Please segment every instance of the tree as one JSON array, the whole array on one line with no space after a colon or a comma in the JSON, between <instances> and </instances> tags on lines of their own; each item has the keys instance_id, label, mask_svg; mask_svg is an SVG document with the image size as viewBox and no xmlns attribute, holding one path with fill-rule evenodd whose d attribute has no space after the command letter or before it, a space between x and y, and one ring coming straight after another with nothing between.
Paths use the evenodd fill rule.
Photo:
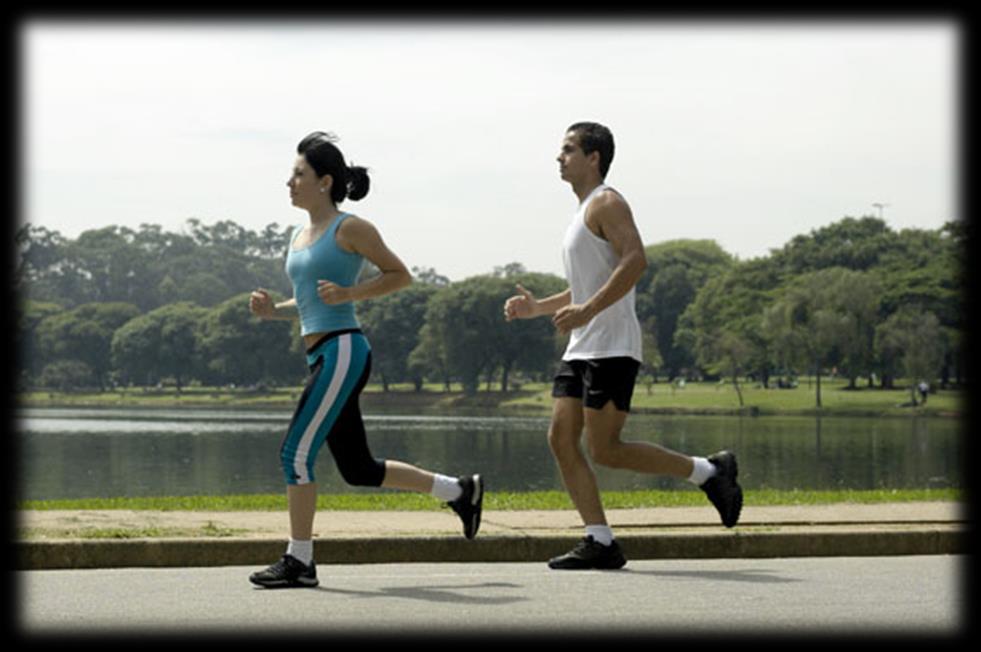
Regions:
<instances>
[{"instance_id":1,"label":"tree","mask_svg":"<svg viewBox=\"0 0 981 652\"><path fill-rule=\"evenodd\" d=\"M832 278L831 294L829 297L832 307L840 316L842 325L837 334L836 343L838 351L838 370L849 379L849 389L855 389L857 376L871 376L875 363L874 346L875 329L878 322L882 292L881 285L877 276L869 272L859 272L843 270Z\"/></svg>"},{"instance_id":2,"label":"tree","mask_svg":"<svg viewBox=\"0 0 981 652\"><path fill-rule=\"evenodd\" d=\"M26 298L57 303L69 308L88 302L122 301L134 304L145 312L174 301L192 301L204 306L214 305L238 293L252 290L258 286L285 293L290 288L282 267L290 230L271 224L259 235L227 220L208 227L193 217L188 222L193 235L164 232L159 225L141 224L139 230L116 226L85 230L76 240L67 240L57 232L27 225L17 230L17 256L15 278L18 292Z\"/></svg>"},{"instance_id":3,"label":"tree","mask_svg":"<svg viewBox=\"0 0 981 652\"><path fill-rule=\"evenodd\" d=\"M446 277L437 273L436 270L430 267L419 267L413 266L411 269L412 274L417 282L424 285L434 286L438 288L450 285L450 280Z\"/></svg>"},{"instance_id":4,"label":"tree","mask_svg":"<svg viewBox=\"0 0 981 652\"><path fill-rule=\"evenodd\" d=\"M806 274L793 279L784 289L780 297L763 312L762 327L782 358L784 365L798 365L812 368L816 378L816 406L821 409L821 377L823 369L833 363L840 331L846 327L846 320L834 307L835 282L840 278L840 267Z\"/></svg>"},{"instance_id":5,"label":"tree","mask_svg":"<svg viewBox=\"0 0 981 652\"><path fill-rule=\"evenodd\" d=\"M46 318L64 311L62 307L55 303L26 300L18 304L16 329L14 335L14 349L18 355L17 380L20 384L29 385L37 379L45 361L43 355L44 349L39 346L37 331L39 324Z\"/></svg>"},{"instance_id":6,"label":"tree","mask_svg":"<svg viewBox=\"0 0 981 652\"><path fill-rule=\"evenodd\" d=\"M543 317L526 320L505 321L503 317L503 305L507 298L516 293L516 284L520 284L540 299L563 291L567 286L566 280L555 275L522 271L512 266L513 274L502 277L497 296L497 325L492 332L496 334L497 363L501 374L501 389L505 392L509 390L510 375L511 371L521 371L533 377L548 376L568 337L561 336L549 319Z\"/></svg>"},{"instance_id":7,"label":"tree","mask_svg":"<svg viewBox=\"0 0 981 652\"><path fill-rule=\"evenodd\" d=\"M124 227L112 226L84 231L69 247L87 281L85 295L90 302L126 302L137 306L143 311L155 307L157 300L150 289L156 286L155 282L149 281L152 271L151 267L146 266L140 251L133 243L135 234L132 230Z\"/></svg>"},{"instance_id":8,"label":"tree","mask_svg":"<svg viewBox=\"0 0 981 652\"><path fill-rule=\"evenodd\" d=\"M69 360L57 360L45 366L38 380L40 386L65 392L93 386L98 381L92 369L85 363L74 359Z\"/></svg>"},{"instance_id":9,"label":"tree","mask_svg":"<svg viewBox=\"0 0 981 652\"><path fill-rule=\"evenodd\" d=\"M418 367L412 368L409 363L410 355L419 343L421 330L425 321L426 309L430 297L438 291L434 285L414 284L404 290L362 302L358 307L358 316L365 334L371 343L373 351L372 372L380 377L384 391L388 392L389 384L411 378L417 391L421 390L424 375Z\"/></svg>"},{"instance_id":10,"label":"tree","mask_svg":"<svg viewBox=\"0 0 981 652\"><path fill-rule=\"evenodd\" d=\"M636 288L637 299L636 308L641 323L650 323L650 317L656 326L655 336L669 379L678 375L682 369L693 365L695 358L694 352L675 342L675 332L679 318L708 279L722 272L733 264L733 258L713 240L673 240L646 247L645 251L649 265Z\"/></svg>"},{"instance_id":11,"label":"tree","mask_svg":"<svg viewBox=\"0 0 981 652\"><path fill-rule=\"evenodd\" d=\"M111 353L114 368L127 380L138 379L148 385L154 384L164 377L170 376L175 379L177 390L181 390L185 382L197 373L197 365L200 358L197 337L199 325L208 310L189 302L181 302L164 306L132 320L117 330L112 340Z\"/></svg>"},{"instance_id":12,"label":"tree","mask_svg":"<svg viewBox=\"0 0 981 652\"><path fill-rule=\"evenodd\" d=\"M652 317L645 323L641 323L642 353L641 370L648 375L650 381L648 384L648 390L650 393L650 383L656 383L657 379L658 371L664 363L660 353L655 335L655 330Z\"/></svg>"},{"instance_id":13,"label":"tree","mask_svg":"<svg viewBox=\"0 0 981 652\"><path fill-rule=\"evenodd\" d=\"M437 319L436 312L430 313L431 308L427 304L426 320L419 332L417 345L410 353L407 363L409 373L415 378L424 378L435 379L442 383L445 391L450 392L453 375L447 355L447 348L438 335L443 330L435 321L429 322L430 318ZM416 382L417 392L421 387L421 382Z\"/></svg>"},{"instance_id":14,"label":"tree","mask_svg":"<svg viewBox=\"0 0 981 652\"><path fill-rule=\"evenodd\" d=\"M91 369L95 382L101 390L105 388L111 366L110 361L111 342L116 329L141 313L136 306L120 302L84 304L73 309L54 314L42 320L38 326L38 342L49 360L73 360L84 363Z\"/></svg>"},{"instance_id":15,"label":"tree","mask_svg":"<svg viewBox=\"0 0 981 652\"><path fill-rule=\"evenodd\" d=\"M883 286L880 319L884 320L904 305L917 305L936 316L943 331L945 344L944 363L940 373L941 385L946 386L952 374L956 374L958 382L962 380L963 365L959 363L963 356L963 338L959 336L967 330L966 320L968 312L965 301L968 227L964 222L948 222L939 230L904 229L898 234L895 245L882 259L882 264L877 270ZM888 382L889 378L884 376L883 383Z\"/></svg>"},{"instance_id":16,"label":"tree","mask_svg":"<svg viewBox=\"0 0 981 652\"><path fill-rule=\"evenodd\" d=\"M39 301L56 303L69 309L86 300L86 280L69 248L69 242L59 232L26 224L17 230L15 238L17 253L14 274L14 279L18 293L23 300L31 299Z\"/></svg>"},{"instance_id":17,"label":"tree","mask_svg":"<svg viewBox=\"0 0 981 652\"><path fill-rule=\"evenodd\" d=\"M493 330L501 328L501 292L493 286L491 278L478 276L454 283L432 296L428 303L425 320L428 331L421 343L427 349L426 354L437 360L445 360L451 377L459 379L466 394L472 395L476 393L482 373L491 369L497 355L493 343L500 338L493 336Z\"/></svg>"},{"instance_id":18,"label":"tree","mask_svg":"<svg viewBox=\"0 0 981 652\"><path fill-rule=\"evenodd\" d=\"M749 358L752 346L747 340L735 332L726 330L717 331L705 346L706 355L712 362L708 370L721 375L728 375L731 380L736 391L740 407L745 406L739 382Z\"/></svg>"},{"instance_id":19,"label":"tree","mask_svg":"<svg viewBox=\"0 0 981 652\"><path fill-rule=\"evenodd\" d=\"M245 385L274 381L291 383L301 379L304 366L291 349L293 341L291 334L296 325L293 321L262 320L251 315L248 308L249 293L244 293L233 297L208 310L199 323L198 340L203 356L207 361L204 372L211 382ZM277 302L283 299L274 297Z\"/></svg>"},{"instance_id":20,"label":"tree","mask_svg":"<svg viewBox=\"0 0 981 652\"><path fill-rule=\"evenodd\" d=\"M920 306L910 305L900 308L876 329L875 346L886 359L898 361L899 367L909 383L912 405L917 406L916 386L920 380L932 381L936 378L943 363L944 344L939 320L932 312L924 311Z\"/></svg>"},{"instance_id":21,"label":"tree","mask_svg":"<svg viewBox=\"0 0 981 652\"><path fill-rule=\"evenodd\" d=\"M880 264L883 257L895 246L896 236L882 219L868 216L857 218L847 216L832 224L813 230L808 234L796 236L782 248L772 252L773 262L790 274L797 275L833 267L841 267L853 270L868 270Z\"/></svg>"},{"instance_id":22,"label":"tree","mask_svg":"<svg viewBox=\"0 0 981 652\"><path fill-rule=\"evenodd\" d=\"M160 378L160 346L159 319L149 313L132 319L115 331L110 346L110 354L112 366L119 380L124 386L133 383L147 386L156 384Z\"/></svg>"},{"instance_id":23,"label":"tree","mask_svg":"<svg viewBox=\"0 0 981 652\"><path fill-rule=\"evenodd\" d=\"M729 333L740 340L746 347L744 359L740 363L741 367L758 375L763 385L767 387L770 368L773 364L770 340L764 336L760 323L762 311L773 302L774 291L782 284L780 272L769 260L760 258L737 263L710 278L703 284L678 320L675 336L675 345L694 352L696 362L707 370L718 370L722 361L718 356L721 351L717 345L722 333Z\"/></svg>"},{"instance_id":24,"label":"tree","mask_svg":"<svg viewBox=\"0 0 981 652\"><path fill-rule=\"evenodd\" d=\"M504 301L515 292L515 283L527 284L528 289L546 294L558 292L565 287L564 281L553 275L525 272L519 276L495 277L490 275L476 276L453 283L433 294L428 301L424 326L420 334L419 343L410 356L410 367L426 369L431 375L441 376L446 385L450 379L460 380L466 394L475 395L482 377L488 379L500 372L502 391L508 391L510 374L515 369L537 374L553 362L556 350L556 332L548 320L524 320L508 323L503 316Z\"/></svg>"}]
</instances>

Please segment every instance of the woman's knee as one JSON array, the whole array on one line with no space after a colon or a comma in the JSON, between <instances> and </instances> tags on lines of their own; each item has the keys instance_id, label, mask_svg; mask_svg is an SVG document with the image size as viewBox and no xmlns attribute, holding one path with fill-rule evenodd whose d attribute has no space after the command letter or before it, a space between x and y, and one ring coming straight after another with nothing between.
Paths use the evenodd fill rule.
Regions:
<instances>
[{"instance_id":1,"label":"woman's knee","mask_svg":"<svg viewBox=\"0 0 981 652\"><path fill-rule=\"evenodd\" d=\"M376 487L380 487L384 481L385 471L385 465L383 460L373 459L355 463L338 461L337 466L342 476L346 483L353 486Z\"/></svg>"},{"instance_id":2,"label":"woman's knee","mask_svg":"<svg viewBox=\"0 0 981 652\"><path fill-rule=\"evenodd\" d=\"M372 456L366 445L356 445L352 442L344 442L339 438L335 440L328 439L328 443L336 465L342 477L346 483L353 486L380 487L384 481L385 473L385 461Z\"/></svg>"}]
</instances>

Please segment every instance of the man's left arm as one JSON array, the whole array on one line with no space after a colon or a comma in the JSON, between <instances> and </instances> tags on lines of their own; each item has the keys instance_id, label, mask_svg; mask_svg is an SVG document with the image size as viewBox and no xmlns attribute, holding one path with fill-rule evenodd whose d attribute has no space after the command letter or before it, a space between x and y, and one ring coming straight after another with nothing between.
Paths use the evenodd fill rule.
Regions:
<instances>
[{"instance_id":1,"label":"man's left arm","mask_svg":"<svg viewBox=\"0 0 981 652\"><path fill-rule=\"evenodd\" d=\"M610 193L608 197L597 198L590 206L585 220L593 232L610 243L620 260L608 280L595 294L582 304L571 304L558 311L553 318L553 323L563 334L586 324L595 316L627 294L641 278L647 266L646 257L641 239L628 204L617 195Z\"/></svg>"}]
</instances>

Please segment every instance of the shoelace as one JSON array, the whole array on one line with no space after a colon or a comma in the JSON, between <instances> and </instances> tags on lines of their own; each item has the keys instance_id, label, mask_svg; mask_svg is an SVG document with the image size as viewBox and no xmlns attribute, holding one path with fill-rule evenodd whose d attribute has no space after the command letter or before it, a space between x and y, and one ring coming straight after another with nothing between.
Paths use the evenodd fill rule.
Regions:
<instances>
[{"instance_id":1,"label":"shoelace","mask_svg":"<svg viewBox=\"0 0 981 652\"><path fill-rule=\"evenodd\" d=\"M267 570L271 573L279 575L285 574L289 569L290 564L286 557L284 556Z\"/></svg>"},{"instance_id":2,"label":"shoelace","mask_svg":"<svg viewBox=\"0 0 981 652\"><path fill-rule=\"evenodd\" d=\"M595 541L592 536L587 536L580 541L575 547L573 551L575 553L583 553L596 545L598 545Z\"/></svg>"},{"instance_id":3,"label":"shoelace","mask_svg":"<svg viewBox=\"0 0 981 652\"><path fill-rule=\"evenodd\" d=\"M284 573L287 569L287 564L286 559L287 558L283 557L274 564L269 570L270 573L279 574Z\"/></svg>"}]
</instances>

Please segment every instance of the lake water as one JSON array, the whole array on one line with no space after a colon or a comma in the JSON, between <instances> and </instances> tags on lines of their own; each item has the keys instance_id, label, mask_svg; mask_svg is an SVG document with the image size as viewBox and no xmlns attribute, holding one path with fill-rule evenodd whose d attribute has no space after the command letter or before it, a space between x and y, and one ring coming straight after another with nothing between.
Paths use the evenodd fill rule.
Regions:
<instances>
[{"instance_id":1,"label":"lake water","mask_svg":"<svg viewBox=\"0 0 981 652\"><path fill-rule=\"evenodd\" d=\"M96 497L278 493L284 491L277 453L291 412L184 409L26 409L16 416L20 500ZM955 419L666 416L631 414L623 435L624 440L650 441L687 454L705 455L727 447L739 456L741 485L746 489L855 489L961 487L962 427ZM369 442L375 457L395 459L451 475L478 471L486 476L489 491L562 490L562 482L547 445L548 417L391 415L364 415ZM661 489L693 489L686 481L595 466L602 490ZM357 493L378 490L346 486L335 467L328 449L324 446L317 461L317 482L322 493Z\"/></svg>"}]
</instances>

